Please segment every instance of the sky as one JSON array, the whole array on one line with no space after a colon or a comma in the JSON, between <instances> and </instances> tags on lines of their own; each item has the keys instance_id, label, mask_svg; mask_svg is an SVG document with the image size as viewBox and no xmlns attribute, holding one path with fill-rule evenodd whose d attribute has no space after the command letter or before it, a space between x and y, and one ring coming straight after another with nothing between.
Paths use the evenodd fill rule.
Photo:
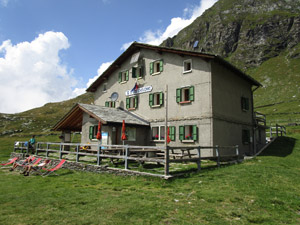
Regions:
<instances>
[{"instance_id":1,"label":"sky","mask_svg":"<svg viewBox=\"0 0 300 225\"><path fill-rule=\"evenodd\" d=\"M47 103L63 101L85 93L86 88L105 71L107 67L135 41L148 44L159 45L164 40L175 35L182 29L191 23L207 9L219 0L153 0L149 1L135 0L8 0L0 0L0 113L16 113L42 106Z\"/></svg>"}]
</instances>

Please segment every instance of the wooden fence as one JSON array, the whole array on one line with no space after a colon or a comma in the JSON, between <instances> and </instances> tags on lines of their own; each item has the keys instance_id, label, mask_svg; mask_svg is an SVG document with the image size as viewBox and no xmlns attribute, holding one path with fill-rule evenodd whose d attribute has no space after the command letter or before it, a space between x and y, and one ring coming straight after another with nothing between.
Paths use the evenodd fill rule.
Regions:
<instances>
[{"instance_id":1,"label":"wooden fence","mask_svg":"<svg viewBox=\"0 0 300 225\"><path fill-rule=\"evenodd\" d=\"M164 174L159 174L149 173L148 175L158 176L166 178L170 177L170 163L195 162L197 165L197 170L201 171L201 160L211 160L216 162L218 167L219 167L222 161L239 161L242 157L239 152L238 146L177 146L167 147L149 146L114 145L87 144L75 143L59 143L37 142L35 151L36 155L42 154L48 158L50 154L55 153L61 160L66 155L75 155L76 162L81 162L85 161L79 157L86 156L96 157L97 165L100 166L103 159L118 160L122 160L124 164L124 170L139 173L138 171L134 171L128 167L130 161L140 162L140 164L147 163L155 163L164 165ZM24 146L26 142L15 142L14 151L28 152L28 147Z\"/></svg>"},{"instance_id":2,"label":"wooden fence","mask_svg":"<svg viewBox=\"0 0 300 225\"><path fill-rule=\"evenodd\" d=\"M274 126L270 126L269 131L266 131L266 132L270 139L272 139L274 137L282 136L286 136L286 128L285 126L281 126L277 124Z\"/></svg>"}]
</instances>

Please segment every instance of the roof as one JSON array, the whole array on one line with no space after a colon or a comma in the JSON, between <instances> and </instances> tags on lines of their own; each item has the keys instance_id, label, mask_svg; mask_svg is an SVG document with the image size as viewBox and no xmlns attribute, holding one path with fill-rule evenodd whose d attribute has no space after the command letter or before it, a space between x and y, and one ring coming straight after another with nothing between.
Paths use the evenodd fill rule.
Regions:
<instances>
[{"instance_id":1,"label":"roof","mask_svg":"<svg viewBox=\"0 0 300 225\"><path fill-rule=\"evenodd\" d=\"M120 108L112 108L95 105L83 104L76 104L53 128L53 130L60 131L64 130L75 131L81 131L82 127L82 118L84 112L99 121L103 124L116 123L122 123L124 119L126 124L130 125L149 126L149 122L143 119L132 113L127 111Z\"/></svg>"},{"instance_id":2,"label":"roof","mask_svg":"<svg viewBox=\"0 0 300 225\"><path fill-rule=\"evenodd\" d=\"M221 64L237 74L239 76L245 79L253 85L256 86L262 86L260 83L231 64L219 56L211 54L201 53L202 52L189 51L180 49L164 47L145 44L134 42L128 47L126 51L121 54L108 68L108 69L101 74L86 90L88 92L95 92L98 86L112 74L115 70L119 68L122 63L129 57L133 54L141 49L149 49L160 53L164 52L190 56L199 57L208 60L213 60Z\"/></svg>"}]
</instances>

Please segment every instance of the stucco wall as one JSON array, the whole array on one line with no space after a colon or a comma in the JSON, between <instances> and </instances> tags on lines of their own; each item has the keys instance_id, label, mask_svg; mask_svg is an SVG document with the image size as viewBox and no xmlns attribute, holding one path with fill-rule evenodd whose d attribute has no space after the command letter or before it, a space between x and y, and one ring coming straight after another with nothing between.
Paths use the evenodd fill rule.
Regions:
<instances>
[{"instance_id":1,"label":"stucco wall","mask_svg":"<svg viewBox=\"0 0 300 225\"><path fill-rule=\"evenodd\" d=\"M231 71L215 62L212 62L212 85L213 113L214 117L213 124L213 145L238 145L242 153L250 153L252 150L253 136L253 132L252 128L253 124L253 117L251 85L244 79L236 75ZM242 144L242 129L246 129L250 130L250 139L252 143L246 145ZM246 111L242 110L241 103L241 97L249 98L249 110Z\"/></svg>"},{"instance_id":2,"label":"stucco wall","mask_svg":"<svg viewBox=\"0 0 300 225\"><path fill-rule=\"evenodd\" d=\"M176 126L176 140L173 144L181 144L178 137L179 134L178 125L198 125L199 133L197 144L206 145L211 144L211 127L210 122L211 114L211 95L210 86L211 88L210 62L194 57L181 56L176 54L164 53L160 54L156 52L148 50L141 50L139 57L143 59L144 69L144 75L142 79L138 79L138 87L149 86L153 88L151 92L139 94L138 108L132 112L141 117L151 122L151 126L164 125L166 107L162 106L157 108L151 108L149 105L149 93L164 92L167 84L168 86L168 120L170 126ZM95 93L95 104L104 106L106 101L110 101L110 97L113 92L118 92L119 97L116 103L116 107L126 108L126 99L125 92L132 89L136 81L132 76L132 67L138 63L130 64L130 56L104 83L100 85ZM194 85L195 95L195 100L190 103L184 104L180 104L176 102L176 88ZM163 72L156 75L150 75L150 62L163 58ZM130 70L129 80L121 85L118 81L118 73L125 70ZM188 59L192 59L192 71L188 73L183 74L183 62ZM108 90L103 93L103 86L105 82ZM151 144L159 144L157 141ZM148 137L150 138L150 133Z\"/></svg>"}]
</instances>

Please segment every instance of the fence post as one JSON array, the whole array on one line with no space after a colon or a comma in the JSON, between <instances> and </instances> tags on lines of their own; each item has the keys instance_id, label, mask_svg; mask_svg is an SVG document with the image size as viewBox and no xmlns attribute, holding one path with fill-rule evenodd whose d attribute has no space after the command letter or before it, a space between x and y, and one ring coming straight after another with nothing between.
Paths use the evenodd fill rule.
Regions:
<instances>
[{"instance_id":1,"label":"fence post","mask_svg":"<svg viewBox=\"0 0 300 225\"><path fill-rule=\"evenodd\" d=\"M27 144L26 153L28 156L29 152L29 142ZM22 150L22 152L23 152L23 151Z\"/></svg>"},{"instance_id":2,"label":"fence post","mask_svg":"<svg viewBox=\"0 0 300 225\"><path fill-rule=\"evenodd\" d=\"M216 145L216 150L217 162L217 166L220 167L220 160L219 147L220 146Z\"/></svg>"},{"instance_id":3,"label":"fence post","mask_svg":"<svg viewBox=\"0 0 300 225\"><path fill-rule=\"evenodd\" d=\"M197 171L200 172L201 170L201 149L200 145L197 149L198 158L197 161Z\"/></svg>"},{"instance_id":4,"label":"fence post","mask_svg":"<svg viewBox=\"0 0 300 225\"><path fill-rule=\"evenodd\" d=\"M46 157L48 158L49 154L49 150L48 152L49 148L49 143L46 143Z\"/></svg>"},{"instance_id":5,"label":"fence post","mask_svg":"<svg viewBox=\"0 0 300 225\"><path fill-rule=\"evenodd\" d=\"M80 147L78 143L76 146L76 162L79 162L79 151Z\"/></svg>"},{"instance_id":6,"label":"fence post","mask_svg":"<svg viewBox=\"0 0 300 225\"><path fill-rule=\"evenodd\" d=\"M99 142L98 146L97 157L97 165L99 166L101 161L100 157L101 151L101 145Z\"/></svg>"},{"instance_id":7,"label":"fence post","mask_svg":"<svg viewBox=\"0 0 300 225\"><path fill-rule=\"evenodd\" d=\"M272 138L272 126L270 126L270 141Z\"/></svg>"},{"instance_id":8,"label":"fence post","mask_svg":"<svg viewBox=\"0 0 300 225\"><path fill-rule=\"evenodd\" d=\"M169 146L166 146L165 151L165 176L169 176Z\"/></svg>"},{"instance_id":9,"label":"fence post","mask_svg":"<svg viewBox=\"0 0 300 225\"><path fill-rule=\"evenodd\" d=\"M283 135L283 126L280 126L280 131L282 137Z\"/></svg>"},{"instance_id":10,"label":"fence post","mask_svg":"<svg viewBox=\"0 0 300 225\"><path fill-rule=\"evenodd\" d=\"M276 137L278 137L278 124L276 124Z\"/></svg>"},{"instance_id":11,"label":"fence post","mask_svg":"<svg viewBox=\"0 0 300 225\"><path fill-rule=\"evenodd\" d=\"M125 150L125 170L128 170L128 145L126 145Z\"/></svg>"},{"instance_id":12,"label":"fence post","mask_svg":"<svg viewBox=\"0 0 300 225\"><path fill-rule=\"evenodd\" d=\"M62 144L60 144L60 149L59 158L62 159Z\"/></svg>"}]
</instances>

